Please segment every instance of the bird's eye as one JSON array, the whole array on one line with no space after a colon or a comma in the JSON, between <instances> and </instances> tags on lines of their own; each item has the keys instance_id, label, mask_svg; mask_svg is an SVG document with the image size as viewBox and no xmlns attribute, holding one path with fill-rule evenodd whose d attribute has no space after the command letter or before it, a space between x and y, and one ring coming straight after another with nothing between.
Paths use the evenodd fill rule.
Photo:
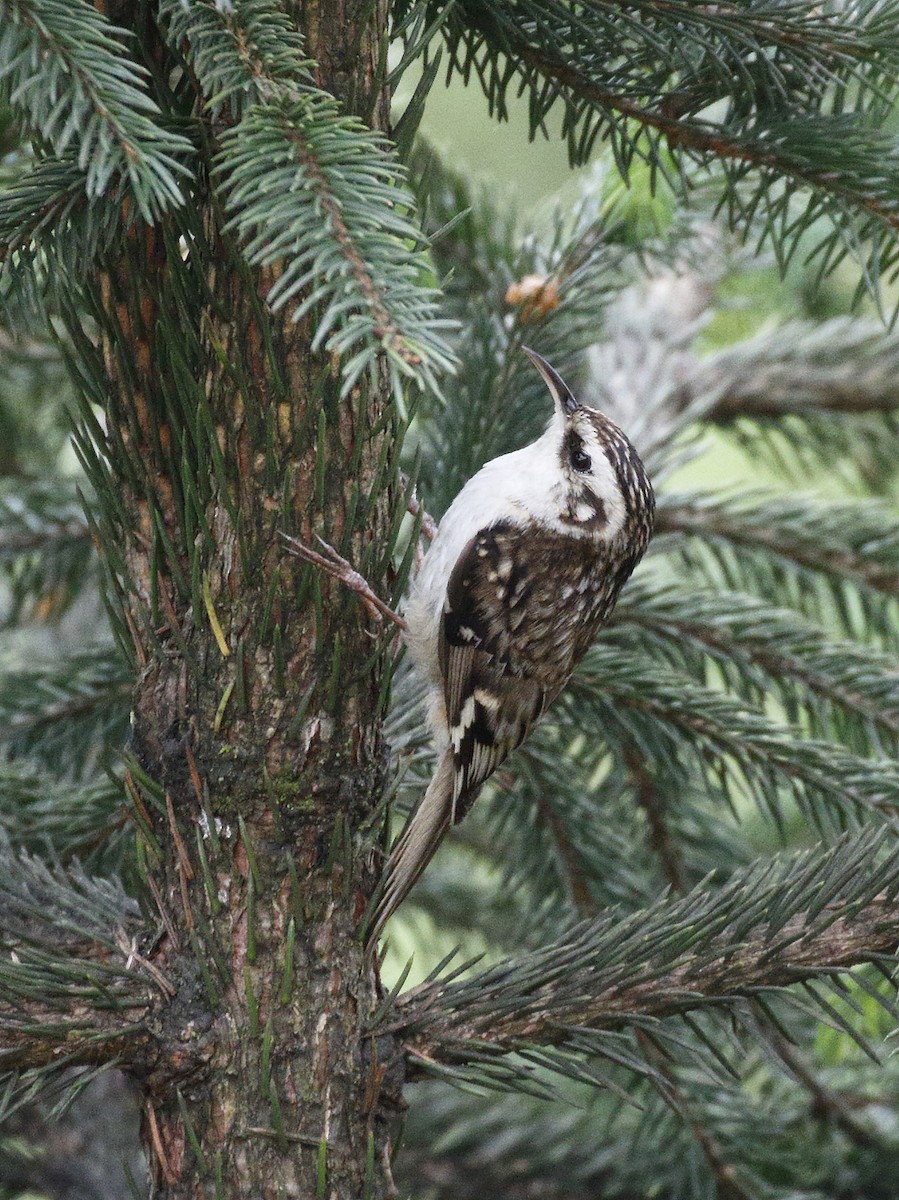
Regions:
<instances>
[{"instance_id":1,"label":"bird's eye","mask_svg":"<svg viewBox=\"0 0 899 1200\"><path fill-rule=\"evenodd\" d=\"M578 472L585 473L589 471L592 465L591 457L581 448L575 446L570 453L570 462L573 468Z\"/></svg>"}]
</instances>

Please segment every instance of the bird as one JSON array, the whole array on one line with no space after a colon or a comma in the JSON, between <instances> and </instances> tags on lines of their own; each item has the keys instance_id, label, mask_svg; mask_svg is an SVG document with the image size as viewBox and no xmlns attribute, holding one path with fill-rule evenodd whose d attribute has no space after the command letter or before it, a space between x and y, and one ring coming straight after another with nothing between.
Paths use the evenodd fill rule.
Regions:
<instances>
[{"instance_id":1,"label":"bird","mask_svg":"<svg viewBox=\"0 0 899 1200\"><path fill-rule=\"evenodd\" d=\"M370 945L427 866L449 828L466 816L486 781L525 738L561 691L611 611L622 588L644 553L652 533L655 502L652 486L638 453L621 429L602 413L578 401L553 366L534 350L522 347L553 396L553 413L545 432L531 444L487 462L463 487L445 514L411 588L405 607L405 639L415 668L426 677L428 719L437 752L437 765L423 798L391 850L383 872L367 934Z\"/></svg>"}]
</instances>

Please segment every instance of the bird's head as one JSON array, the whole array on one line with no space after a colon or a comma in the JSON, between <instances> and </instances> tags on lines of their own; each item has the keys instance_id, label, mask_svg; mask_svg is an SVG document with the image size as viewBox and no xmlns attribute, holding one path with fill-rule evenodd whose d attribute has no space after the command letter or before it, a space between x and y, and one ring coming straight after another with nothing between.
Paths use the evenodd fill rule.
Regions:
<instances>
[{"instance_id":1,"label":"bird's head","mask_svg":"<svg viewBox=\"0 0 899 1200\"><path fill-rule=\"evenodd\" d=\"M635 549L637 557L643 552L651 534L654 508L653 490L638 453L621 429L603 414L580 403L555 369L542 356L525 347L525 352L542 376L553 398L555 410L550 426L539 442L544 455L551 451L552 461L547 463L553 481L547 492L551 505L548 521L556 528L576 536L587 536L606 544L626 542Z\"/></svg>"}]
</instances>

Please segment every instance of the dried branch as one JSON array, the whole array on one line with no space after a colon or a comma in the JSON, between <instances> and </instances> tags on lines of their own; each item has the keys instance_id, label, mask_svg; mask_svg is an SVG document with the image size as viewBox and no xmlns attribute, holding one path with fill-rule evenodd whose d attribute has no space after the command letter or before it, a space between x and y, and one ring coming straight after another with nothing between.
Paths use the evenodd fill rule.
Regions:
<instances>
[{"instance_id":1,"label":"dried branch","mask_svg":"<svg viewBox=\"0 0 899 1200\"><path fill-rule=\"evenodd\" d=\"M885 424L899 414L899 336L874 322L841 318L819 323L791 322L704 357L696 351L695 341L706 321L717 281L726 266L726 257L715 240L696 235L681 249L686 261L673 272L660 272L641 284L624 290L606 319L606 340L590 348L589 399L625 427L657 475L672 466L671 445L679 432L697 423L715 424L765 447L759 431L780 428L794 455L807 454L817 446L816 465L826 450L854 461L861 446L870 454L884 443Z\"/></svg>"},{"instance_id":2,"label":"dried branch","mask_svg":"<svg viewBox=\"0 0 899 1200\"><path fill-rule=\"evenodd\" d=\"M690 388L696 394L716 397L703 418L723 425L740 417L777 418L790 414L809 415L816 412L833 414L896 413L899 408L897 369L899 365L899 341L894 334L870 322L841 318L812 326L795 322L773 332L767 331L740 345L717 352L699 365Z\"/></svg>"}]
</instances>

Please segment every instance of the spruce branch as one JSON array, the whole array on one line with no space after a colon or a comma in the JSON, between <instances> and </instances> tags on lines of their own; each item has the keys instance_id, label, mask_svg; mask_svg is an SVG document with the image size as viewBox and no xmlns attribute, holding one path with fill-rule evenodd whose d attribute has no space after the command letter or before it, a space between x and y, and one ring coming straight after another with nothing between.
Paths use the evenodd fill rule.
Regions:
<instances>
[{"instance_id":1,"label":"spruce branch","mask_svg":"<svg viewBox=\"0 0 899 1200\"><path fill-rule=\"evenodd\" d=\"M145 1023L152 1003L164 995L163 980L136 952L142 925L137 908L118 883L89 878L77 865L67 873L23 852L16 853L5 838L0 843L0 1069L12 1071L148 1059L153 1041Z\"/></svg>"},{"instance_id":2,"label":"spruce branch","mask_svg":"<svg viewBox=\"0 0 899 1200\"><path fill-rule=\"evenodd\" d=\"M591 913L595 907L585 876L583 860L569 833L565 822L544 793L536 798L538 818L548 833L548 839L555 848L554 863L563 883L568 901L575 910L583 914Z\"/></svg>"},{"instance_id":3,"label":"spruce branch","mask_svg":"<svg viewBox=\"0 0 899 1200\"><path fill-rule=\"evenodd\" d=\"M0 763L0 830L16 845L37 854L50 852L62 862L69 863L76 859L88 870L105 873L119 865L133 837L122 785L114 775L88 781L62 779L31 761Z\"/></svg>"},{"instance_id":4,"label":"spruce branch","mask_svg":"<svg viewBox=\"0 0 899 1200\"><path fill-rule=\"evenodd\" d=\"M238 120L248 108L294 91L298 83L312 85L314 64L305 56L303 38L282 7L268 0L234 0L226 5L212 0L192 0L188 5L179 0L160 0L159 7L170 44L184 52L203 88L205 105L211 117L215 120L227 112Z\"/></svg>"},{"instance_id":5,"label":"spruce branch","mask_svg":"<svg viewBox=\"0 0 899 1200\"><path fill-rule=\"evenodd\" d=\"M787 479L814 475L824 467L857 483L859 476L881 487L894 473L893 437L899 424L899 391L896 386L899 342L894 333L868 321L840 318L819 323L793 322L763 331L751 339L700 358L688 344L696 333L677 318L674 306L705 290L706 306L711 298L710 280L685 272L653 280L635 296L626 293L616 310L611 341L590 350L593 386L603 407L625 400L628 421L658 478L677 464L670 452L670 440L686 429L695 434L702 424L715 424L753 456L764 455ZM646 403L638 408L633 398L646 394ZM622 330L621 309L631 317Z\"/></svg>"},{"instance_id":6,"label":"spruce branch","mask_svg":"<svg viewBox=\"0 0 899 1200\"><path fill-rule=\"evenodd\" d=\"M878 489L895 474L894 440L899 423L899 390L895 384L899 365L899 342L894 333L867 321L841 318L813 325L795 322L764 332L742 344L721 350L697 363L680 395L686 404L675 424L696 420L716 424L752 456L763 455L788 478L814 477L823 468L857 482L860 475Z\"/></svg>"},{"instance_id":7,"label":"spruce branch","mask_svg":"<svg viewBox=\"0 0 899 1200\"><path fill-rule=\"evenodd\" d=\"M832 101L834 85L855 83L857 111L883 115L889 108L888 94L899 52L895 33L896 7L891 5L824 14L812 5L795 5L786 13L782 7L736 4L726 9L649 0L625 7L579 7L560 0L524 0L512 9L498 4L460 5L444 27L452 55L451 68L467 74L475 67L495 109L504 116L504 92L516 75L535 96L531 111L532 132L537 130L554 102L561 98L566 108L565 129L573 161L584 161L595 138L597 109L614 126L615 114L665 138L673 151L682 150L782 169L789 164L789 145L801 146L781 130L766 129L765 115L776 108L791 107L794 125L813 131L816 113ZM694 118L723 97L731 102L725 120L717 122ZM620 124L616 131L624 144L631 140ZM754 123L762 136L752 136Z\"/></svg>"},{"instance_id":8,"label":"spruce branch","mask_svg":"<svg viewBox=\"0 0 899 1200\"><path fill-rule=\"evenodd\" d=\"M816 231L817 246L803 245L825 275L848 253L865 263L865 284L874 294L899 257L895 139L882 129L891 107L897 75L897 7L865 4L826 14L810 2L789 7L743 3L721 6L642 2L634 5L577 5L564 0L524 0L512 7L498 3L456 5L441 29L450 53L449 74L476 75L496 116L504 119L509 88L528 92L531 134L546 133L545 118L558 102L564 109L562 128L573 164L587 161L598 139L608 139L619 172L627 178L634 158L641 158L685 190L692 165L713 176L732 225L771 241L784 268L818 217L825 216L827 232ZM795 203L796 188L808 190Z\"/></svg>"},{"instance_id":9,"label":"spruce branch","mask_svg":"<svg viewBox=\"0 0 899 1200\"><path fill-rule=\"evenodd\" d=\"M831 636L793 611L777 607L742 592L704 590L685 585L656 587L638 584L630 589L616 611L607 639L628 638L632 646L658 643L666 658L676 661L704 680L710 658L724 675L728 684L760 702L775 689L787 706L790 719L807 719L821 736L834 737L845 731L846 723L825 719L818 701L827 701L830 711L856 718L858 723L887 736L899 734L899 661L893 656Z\"/></svg>"},{"instance_id":10,"label":"spruce branch","mask_svg":"<svg viewBox=\"0 0 899 1200\"><path fill-rule=\"evenodd\" d=\"M88 541L87 526L82 515L77 514L70 506L73 502L68 495L62 495L59 490L36 483L28 487L17 486L15 491L8 485L0 499L0 557L12 562L21 555L43 550L57 543L74 543L82 545Z\"/></svg>"},{"instance_id":11,"label":"spruce branch","mask_svg":"<svg viewBox=\"0 0 899 1200\"><path fill-rule=\"evenodd\" d=\"M664 878L673 892L680 893L685 890L683 865L680 850L669 828L666 811L667 801L660 791L655 780L644 764L638 745L624 746L625 764L633 784L635 798L644 815L647 824L649 845L659 861Z\"/></svg>"},{"instance_id":12,"label":"spruce branch","mask_svg":"<svg viewBox=\"0 0 899 1200\"><path fill-rule=\"evenodd\" d=\"M397 1164L399 1185L408 1189L425 1177L437 1200L503 1194L511 1186L514 1198L539 1197L551 1200L593 1200L597 1195L620 1198L644 1197L651 1192L696 1200L716 1194L715 1184L683 1110L677 1111L645 1081L628 1086L634 1104L624 1104L611 1092L559 1086L567 1103L548 1104L519 1093L474 1092L427 1081L420 1083L404 1134L404 1148ZM814 1108L791 1074L766 1069L771 1062L745 1041L736 1062L745 1087L704 1082L685 1049L684 1068L676 1072L679 1091L754 1196L782 1200L788 1195L831 1195L834 1176L842 1169L863 1186L890 1175L894 1154L890 1122L880 1118L895 1105L896 1075L889 1061L870 1070L834 1068L824 1073L843 1094L837 1098L857 1124L858 1140L832 1115ZM875 1157L870 1135L879 1143Z\"/></svg>"},{"instance_id":13,"label":"spruce branch","mask_svg":"<svg viewBox=\"0 0 899 1200\"><path fill-rule=\"evenodd\" d=\"M127 32L113 26L87 0L3 0L0 10L0 86L9 104L60 157L74 147L78 166L85 174L85 193L90 200L104 195L116 174L128 180L130 192L144 219L151 222L162 212L181 204L180 180L188 173L182 160L193 151L187 139L158 125L159 110L145 88L146 71L126 55L122 42Z\"/></svg>"},{"instance_id":14,"label":"spruce branch","mask_svg":"<svg viewBox=\"0 0 899 1200\"><path fill-rule=\"evenodd\" d=\"M0 196L0 261L8 263L16 252L28 254L34 242L44 231L51 233L65 225L72 211L81 204L85 196L86 177L74 159L41 162L18 178L13 186L4 188Z\"/></svg>"},{"instance_id":15,"label":"spruce branch","mask_svg":"<svg viewBox=\"0 0 899 1200\"><path fill-rule=\"evenodd\" d=\"M5 1196L91 1196L92 1200L123 1200L129 1178L141 1178L142 1160L136 1138L139 1115L133 1083L121 1073L102 1066L77 1068L58 1072L53 1084L34 1071L7 1077L0 1086L0 1120L3 1150L0 1160L0 1185Z\"/></svg>"},{"instance_id":16,"label":"spruce branch","mask_svg":"<svg viewBox=\"0 0 899 1200\"><path fill-rule=\"evenodd\" d=\"M436 290L424 282L430 275L423 235L410 216L414 206L400 167L381 139L357 119L342 114L334 97L316 87L299 36L276 5L260 0L242 0L226 7L204 0L186 7L168 0L162 5L172 43L185 52L198 79L209 114L217 118L226 104L240 119L222 133L215 174L230 217L229 227L237 232L250 262L259 266L281 265L265 299L275 311L291 302L295 321L312 312L316 318L315 344L343 357L343 390L346 394L380 351L385 355L396 399L402 404L401 384L410 378L436 389L436 373L452 368L454 356L443 335L451 323L437 316Z\"/></svg>"},{"instance_id":17,"label":"spruce branch","mask_svg":"<svg viewBox=\"0 0 899 1200\"><path fill-rule=\"evenodd\" d=\"M830 1086L816 1073L797 1048L788 1041L779 1030L772 1025L765 1029L766 1040L774 1049L788 1071L808 1093L811 1101L811 1114L822 1122L832 1123L855 1145L864 1149L878 1148L880 1141L879 1137L861 1122L853 1112L847 1098L838 1090Z\"/></svg>"},{"instance_id":18,"label":"spruce branch","mask_svg":"<svg viewBox=\"0 0 899 1200\"><path fill-rule=\"evenodd\" d=\"M506 1162L497 1166L474 1146L470 1155L449 1152L442 1146L438 1148L410 1147L404 1144L399 1178L427 1188L427 1194L438 1200L481 1200L486 1196L502 1196L504 1200L532 1200L536 1194L543 1200L595 1200L596 1192L591 1186L564 1181L560 1178L548 1178L538 1174L520 1179L511 1178Z\"/></svg>"},{"instance_id":19,"label":"spruce branch","mask_svg":"<svg viewBox=\"0 0 899 1200\"><path fill-rule=\"evenodd\" d=\"M735 497L664 494L658 507L656 527L658 534L688 535L762 553L809 570L824 573L893 598L899 596L899 537L894 516L887 505L874 501L824 503L809 497L768 497L759 492ZM660 541L655 549L666 548Z\"/></svg>"},{"instance_id":20,"label":"spruce branch","mask_svg":"<svg viewBox=\"0 0 899 1200\"><path fill-rule=\"evenodd\" d=\"M40 369L46 365L56 367L59 363L60 357L56 348L50 341L33 331L26 335L13 334L7 329L0 328L0 355L2 355L2 364L0 370L7 371L11 365L22 364Z\"/></svg>"},{"instance_id":21,"label":"spruce branch","mask_svg":"<svg viewBox=\"0 0 899 1200\"><path fill-rule=\"evenodd\" d=\"M713 100L742 89L745 103L763 108L777 101L804 96L820 100L838 80L852 80L875 95L859 97L872 103L878 98L877 86L896 61L895 6L863 4L828 14L815 6L736 3L725 8L692 4L685 0L636 0L628 5L576 6L563 0L525 0L512 10L499 4L458 4L445 33L454 50L454 69L468 71L477 66L495 87L499 80L488 75L483 64L503 52L516 64L523 51L551 48L550 61L569 62L577 80L588 86L602 79L616 83L621 91L638 95L657 95L672 116L700 111ZM501 106L502 91L493 100Z\"/></svg>"},{"instance_id":22,"label":"spruce branch","mask_svg":"<svg viewBox=\"0 0 899 1200\"><path fill-rule=\"evenodd\" d=\"M675 1110L690 1131L704 1158L715 1185L718 1200L758 1200L758 1195L750 1181L741 1179L741 1173L727 1157L713 1130L705 1123L700 1109L681 1087L675 1073L665 1062L642 1030L636 1035L654 1059L659 1078L656 1083L656 1088L661 1098Z\"/></svg>"},{"instance_id":23,"label":"spruce branch","mask_svg":"<svg viewBox=\"0 0 899 1200\"><path fill-rule=\"evenodd\" d=\"M650 277L624 290L607 316L603 340L588 349L588 398L630 432L657 481L677 466L680 454L671 452L672 441L685 430L695 434L703 423L720 427L753 454L763 453L788 477L826 467L845 474L877 468L881 478L890 476L895 466L891 440L899 418L899 337L876 323L859 319L839 318L818 323L794 321L763 330L750 339L703 356L697 350L696 341L711 312L715 285L724 270L724 256L714 241L694 234L676 242L684 260L668 271L655 267ZM679 453L690 454L688 444Z\"/></svg>"},{"instance_id":24,"label":"spruce branch","mask_svg":"<svg viewBox=\"0 0 899 1200\"><path fill-rule=\"evenodd\" d=\"M628 907L644 903L653 890L647 886L645 854L641 853L641 832L629 783L603 737L584 737L585 719L592 728L592 714L574 704L565 708L554 707L550 717L510 761L502 779L493 787L490 799L471 819L486 824L480 840L474 832L475 846L503 872L503 882L492 905L510 896L517 897L519 944L540 944L560 920L566 922L594 913L601 905L621 903ZM595 777L602 772L601 800L603 819L598 822ZM560 774L560 760L570 767Z\"/></svg>"},{"instance_id":25,"label":"spruce branch","mask_svg":"<svg viewBox=\"0 0 899 1200\"><path fill-rule=\"evenodd\" d=\"M887 830L846 835L836 846L778 858L736 873L721 888L698 887L681 899L665 897L641 911L622 916L614 911L576 926L554 944L524 956L508 959L462 980L426 983L401 996L384 1025L401 1039L413 1061L453 1064L514 1052L535 1044L563 1047L576 1041L579 1034L600 1034L630 1027L653 1028L653 1022L699 1010L729 1012L747 999L868 962L894 963L899 937L899 849Z\"/></svg>"},{"instance_id":26,"label":"spruce branch","mask_svg":"<svg viewBox=\"0 0 899 1200\"><path fill-rule=\"evenodd\" d=\"M757 1025L767 1048L774 1053L789 1073L809 1094L811 1115L823 1122L832 1122L856 1145L869 1148L877 1146L878 1140L852 1114L840 1092L831 1088L771 1019L761 1012L757 1017ZM654 781L648 776L641 761L639 750L635 748L627 762L634 779L636 796L647 815L650 828L650 842L661 863L664 874L673 894L683 894L686 890L676 849L664 821L664 804L657 795ZM680 1112L689 1111L689 1102L678 1096L677 1107ZM673 1074L667 1070L668 1089L678 1088ZM704 1142L697 1131L697 1138L705 1149Z\"/></svg>"},{"instance_id":27,"label":"spruce branch","mask_svg":"<svg viewBox=\"0 0 899 1200\"><path fill-rule=\"evenodd\" d=\"M106 192L107 204L93 203L87 193L87 176L72 154L62 158L39 161L18 177L13 185L0 191L0 285L6 285L7 296L19 296L27 312L42 312L42 296L48 292L52 295L85 278L96 259L123 231L127 223L127 187L121 178L110 179ZM48 258L52 266L44 267L42 254Z\"/></svg>"},{"instance_id":28,"label":"spruce branch","mask_svg":"<svg viewBox=\"0 0 899 1200\"><path fill-rule=\"evenodd\" d=\"M806 117L800 124L761 121L738 133L707 121L683 119L650 104L639 104L626 95L588 79L563 60L533 48L517 46L522 62L542 77L571 90L571 94L608 113L615 113L661 135L674 155L686 152L697 156L706 167L726 160L761 171L763 193L779 178L820 191L867 212L893 229L899 228L899 207L894 198L899 171L875 172L874 162L889 162L895 155L894 138L866 129L850 116ZM658 157L658 146L652 146L647 153L654 161ZM619 124L616 133L625 140L627 129ZM738 169L731 177L736 182L744 173ZM734 210L739 211L745 207L736 203Z\"/></svg>"},{"instance_id":29,"label":"spruce branch","mask_svg":"<svg viewBox=\"0 0 899 1200\"><path fill-rule=\"evenodd\" d=\"M46 658L37 658L25 666L0 667L0 744L10 757L39 763L49 770L64 763L68 773L80 776L108 751L124 746L134 679L121 657L111 646L101 644Z\"/></svg>"},{"instance_id":30,"label":"spruce branch","mask_svg":"<svg viewBox=\"0 0 899 1200\"><path fill-rule=\"evenodd\" d=\"M803 737L800 729L773 721L759 709L661 664L645 653L599 642L593 647L558 703L583 724L588 718L614 742L622 733L627 746L636 740L644 757L675 778L683 778L684 762L693 761L706 789L734 803L748 792L780 823L785 793L791 795L811 824L826 833L858 822L864 816L891 817L899 805L899 769L895 760L854 755L838 744Z\"/></svg>"},{"instance_id":31,"label":"spruce branch","mask_svg":"<svg viewBox=\"0 0 899 1200\"><path fill-rule=\"evenodd\" d=\"M10 603L6 621L16 620L24 605L30 601L35 603L38 615L55 616L62 612L86 579L93 561L93 549L81 506L73 494L72 487L33 481L0 488L0 572L7 577L10 588Z\"/></svg>"}]
</instances>

